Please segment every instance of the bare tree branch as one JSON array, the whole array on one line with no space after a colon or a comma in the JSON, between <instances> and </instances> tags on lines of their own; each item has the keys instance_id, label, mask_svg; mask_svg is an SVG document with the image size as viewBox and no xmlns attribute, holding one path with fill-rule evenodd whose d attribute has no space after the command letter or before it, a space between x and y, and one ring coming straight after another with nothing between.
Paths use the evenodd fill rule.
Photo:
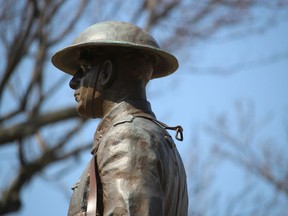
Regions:
<instances>
[{"instance_id":1,"label":"bare tree branch","mask_svg":"<svg viewBox=\"0 0 288 216\"><path fill-rule=\"evenodd\" d=\"M59 153L67 142L72 138L81 127L84 121L82 121L73 128L65 135L60 142L54 144L52 148L45 148L45 151L36 159L29 163L25 162L26 163L21 163L20 169L16 177L10 186L4 191L2 199L0 199L0 215L8 212L17 211L21 207L20 192L24 185L30 182L31 178L43 170L49 165L53 163L67 159L73 156L77 156L79 154L84 150L91 149L92 143L82 145L73 149L72 150L62 154ZM22 158L23 158L23 151L21 145L19 150Z\"/></svg>"},{"instance_id":2,"label":"bare tree branch","mask_svg":"<svg viewBox=\"0 0 288 216\"><path fill-rule=\"evenodd\" d=\"M274 145L273 151L269 151L269 157L267 157L267 151L265 151L266 142L256 143L254 142L256 134L250 134L251 127L255 127L256 124L251 117L252 110L240 108L239 110L237 122L240 122L243 127L237 133L233 133L230 126L217 121L215 125L208 127L208 132L222 145L214 145L216 155L223 159L227 159L239 165L248 172L262 179L272 186L281 193L285 194L288 199L288 173L287 169L282 171L281 176L274 173L274 168L284 166L281 164L288 164L288 159L287 154L283 154L283 149L281 152L281 148L277 149L277 144L273 142L268 142L269 146ZM258 151L253 150L257 147ZM259 149L263 149L263 151L259 151ZM243 104L239 105L243 107Z\"/></svg>"},{"instance_id":3,"label":"bare tree branch","mask_svg":"<svg viewBox=\"0 0 288 216\"><path fill-rule=\"evenodd\" d=\"M80 120L76 126L71 129L64 128L52 141L44 136L52 124L61 124L64 120L80 119L74 108L56 109L47 113L43 108L50 97L58 93L63 81L62 77L56 81L46 80L47 64L54 47L68 45L63 39L71 35L71 31L82 22L88 25L98 20L132 19L154 33L159 33L161 47L170 50L178 51L184 47L191 47L199 41L216 38L218 32L224 28L240 26L243 31L247 30L252 25L245 25L258 19L257 8L261 8L271 12L270 21L279 17L277 12L287 9L287 0L268 1L252 0L237 0L233 1L221 0L188 1L180 0L145 0L139 1L129 0L125 2L118 0L113 3L101 0L94 1L99 7L91 8L87 7L92 0L75 1L53 0L49 1L25 0L21 1L13 0L0 0L0 47L3 59L1 67L0 86L0 101L1 105L0 130L0 147L11 145L17 150L14 156L19 165L19 172L14 172L15 178L11 185L3 185L5 192L0 200L0 214L19 210L21 205L20 194L25 185L39 173L45 171L49 165L70 158L77 157L81 152L90 148L91 143L66 149L74 134L81 132L85 120ZM247 148L251 134L246 133L246 140L241 139L229 131L214 131L218 139L226 139L226 147L233 143L232 148L219 149L218 153L233 160L251 172L260 177L264 176L269 184L274 185L280 191L287 190L287 183L288 174L279 177L272 171L276 157L279 161L275 164L280 164L280 156L269 154L265 151L256 155L253 148ZM204 169L210 170L212 166L211 161L201 162L196 160L191 175L196 176L191 192L198 198L203 201L201 205L195 207L193 215L203 215L214 210L207 210L208 203L204 198L208 196L202 192L208 188L213 176L198 174ZM250 62L232 65L227 68L198 68L198 73L221 74L228 74L237 71L247 69L287 58L288 54L283 52ZM261 23L270 28L271 22L265 22L260 16ZM97 19L91 19L96 10L98 15ZM286 157L282 157L282 165L286 163ZM11 96L13 97L13 104L10 108ZM254 25L255 29L262 25ZM262 156L266 156L267 160L263 160ZM214 194L213 201L217 200ZM70 11L67 19L67 11ZM11 180L7 177L6 182Z\"/></svg>"},{"instance_id":4,"label":"bare tree branch","mask_svg":"<svg viewBox=\"0 0 288 216\"><path fill-rule=\"evenodd\" d=\"M189 71L185 74L189 74L193 73L195 75L204 75L227 76L239 72L252 70L258 68L266 67L268 65L274 64L279 62L284 61L288 58L288 51L282 51L284 52L274 53L273 54L248 61L238 62L234 64L223 66L201 67L203 66L191 66Z\"/></svg>"},{"instance_id":5,"label":"bare tree branch","mask_svg":"<svg viewBox=\"0 0 288 216\"><path fill-rule=\"evenodd\" d=\"M77 4L77 9L76 13L72 14L73 17L63 30L59 33L57 33L58 35L48 41L49 46L51 46L57 43L59 43L59 41L63 40L63 39L67 34L71 32L71 29L73 29L77 22L75 21L79 20L82 14L88 3L88 0L81 0L79 6Z\"/></svg>"},{"instance_id":6,"label":"bare tree branch","mask_svg":"<svg viewBox=\"0 0 288 216\"><path fill-rule=\"evenodd\" d=\"M24 55L26 54L28 46L27 46L31 40L31 38L33 38L35 33L31 30L36 19L38 14L37 8L33 7L35 6L33 3L32 11L27 17L26 11L22 13L22 20L24 20L28 19L26 27L25 25L20 28L19 27L19 32L16 33L10 45L9 52L8 50L7 64L6 64L3 77L0 83L0 101L1 99L1 95L3 94L3 90L14 70L21 60ZM28 1L26 6L28 9L30 5ZM26 23L25 21L24 24Z\"/></svg>"},{"instance_id":7,"label":"bare tree branch","mask_svg":"<svg viewBox=\"0 0 288 216\"><path fill-rule=\"evenodd\" d=\"M78 117L78 115L75 109L76 108L67 108L69 109L64 109L49 113L43 115L33 116L33 118L26 121L27 122L20 123L11 127L7 128L4 128L0 130L0 145L6 145L15 140L17 140L33 134L40 128L48 125L49 124L55 123L60 121Z\"/></svg>"}]
</instances>

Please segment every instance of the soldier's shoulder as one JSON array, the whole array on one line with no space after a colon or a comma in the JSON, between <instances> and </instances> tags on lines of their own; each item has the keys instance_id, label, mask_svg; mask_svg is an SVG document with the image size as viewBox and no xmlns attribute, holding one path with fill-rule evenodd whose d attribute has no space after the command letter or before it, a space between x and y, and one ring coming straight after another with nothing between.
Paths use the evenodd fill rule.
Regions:
<instances>
[{"instance_id":1,"label":"soldier's shoulder","mask_svg":"<svg viewBox=\"0 0 288 216\"><path fill-rule=\"evenodd\" d=\"M122 125L126 123L132 123L135 117L132 115L130 114L121 118L115 122L114 123L114 127L119 126L117 125Z\"/></svg>"},{"instance_id":2,"label":"soldier's shoulder","mask_svg":"<svg viewBox=\"0 0 288 216\"><path fill-rule=\"evenodd\" d=\"M151 129L154 127L158 128L159 130L159 126L153 122L151 119L154 117L149 118L145 118L130 114L124 117L123 117L115 122L114 123L114 127L121 126L137 128L138 127L143 128L149 126L150 130Z\"/></svg>"}]
</instances>

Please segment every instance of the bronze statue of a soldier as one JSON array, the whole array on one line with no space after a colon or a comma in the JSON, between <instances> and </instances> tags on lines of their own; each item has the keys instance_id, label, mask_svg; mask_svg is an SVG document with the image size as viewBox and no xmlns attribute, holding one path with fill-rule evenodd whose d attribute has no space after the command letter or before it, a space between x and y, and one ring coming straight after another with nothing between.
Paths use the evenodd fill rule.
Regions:
<instances>
[{"instance_id":1,"label":"bronze statue of a soldier","mask_svg":"<svg viewBox=\"0 0 288 216\"><path fill-rule=\"evenodd\" d=\"M173 141L166 129L176 130L176 139L182 139L182 130L181 126L169 127L156 119L146 98L145 87L149 80L166 76L174 72L178 67L178 61L173 55L161 49L153 37L145 31L138 27L129 23L112 21L94 24L88 28L76 38L73 44L57 52L52 58L53 64L59 69L73 76L69 86L75 90L74 96L78 103L77 110L80 115L90 118L102 118L94 136L94 144L91 152L93 156L91 162L83 173L78 182L73 188L74 192L69 207L69 216L82 215L119 215L146 216L150 215L161 216L182 216L187 215L188 203L186 176L182 161Z\"/></svg>"}]
</instances>

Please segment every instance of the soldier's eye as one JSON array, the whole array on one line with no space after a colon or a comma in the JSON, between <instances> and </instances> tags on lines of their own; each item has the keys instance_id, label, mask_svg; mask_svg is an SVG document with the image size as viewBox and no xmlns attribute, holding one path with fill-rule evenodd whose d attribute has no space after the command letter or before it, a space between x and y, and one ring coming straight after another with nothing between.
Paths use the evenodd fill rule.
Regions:
<instances>
[{"instance_id":1,"label":"soldier's eye","mask_svg":"<svg viewBox=\"0 0 288 216\"><path fill-rule=\"evenodd\" d=\"M84 75L90 71L91 69L91 65L89 64L81 64L81 68Z\"/></svg>"}]
</instances>

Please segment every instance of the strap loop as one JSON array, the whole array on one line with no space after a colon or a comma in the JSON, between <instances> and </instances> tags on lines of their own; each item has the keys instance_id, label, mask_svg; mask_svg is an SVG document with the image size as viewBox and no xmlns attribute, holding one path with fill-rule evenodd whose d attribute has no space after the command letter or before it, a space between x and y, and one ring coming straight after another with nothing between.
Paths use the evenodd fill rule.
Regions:
<instances>
[{"instance_id":1,"label":"strap loop","mask_svg":"<svg viewBox=\"0 0 288 216\"><path fill-rule=\"evenodd\" d=\"M176 139L179 141L183 141L184 137L183 139L183 129L180 125L174 126L176 127L171 127L160 121L159 121L147 114L141 113L143 114L132 115L135 117L140 117L148 119L152 121L164 129L171 130L172 130L176 131L175 138Z\"/></svg>"},{"instance_id":2,"label":"strap loop","mask_svg":"<svg viewBox=\"0 0 288 216\"><path fill-rule=\"evenodd\" d=\"M166 125L164 128L165 129L171 130L175 130L176 131L175 138L176 139L179 141L183 141L183 128L179 125L178 125L174 127L170 127Z\"/></svg>"}]
</instances>

